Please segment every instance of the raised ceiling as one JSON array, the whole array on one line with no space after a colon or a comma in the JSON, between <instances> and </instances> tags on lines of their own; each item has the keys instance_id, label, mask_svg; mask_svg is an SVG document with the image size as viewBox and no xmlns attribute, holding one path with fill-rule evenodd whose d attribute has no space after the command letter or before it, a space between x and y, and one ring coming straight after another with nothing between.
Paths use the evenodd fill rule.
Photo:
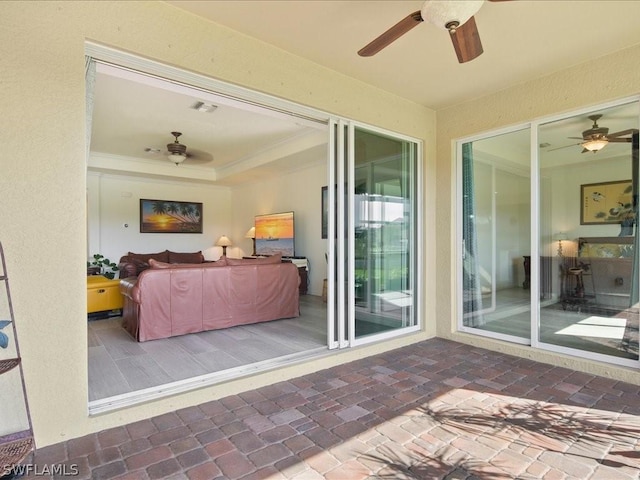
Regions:
<instances>
[{"instance_id":1,"label":"raised ceiling","mask_svg":"<svg viewBox=\"0 0 640 480\"><path fill-rule=\"evenodd\" d=\"M640 14L640 1L534 1L486 2L475 17L484 47L484 54L469 63L459 64L447 33L426 22L418 26L373 57L358 57L357 50L409 13L421 9L422 1L177 1L168 3L380 88L434 109L439 109L500 90L640 43L640 31L636 24ZM96 77L90 170L148 176L171 177L229 185L258 180L322 161L326 158L326 134L322 125L236 102L215 95L100 65ZM200 153L179 166L169 163L165 156L166 144L172 141L171 131L182 131L180 142L188 146L188 152ZM567 132L556 131L557 137L550 148L563 145L566 139L590 126L585 115L566 125ZM214 113L202 113L191 108L198 101L218 105ZM577 149L565 149L555 156L566 158ZM616 119L610 118L612 132L618 128Z\"/></svg>"}]
</instances>

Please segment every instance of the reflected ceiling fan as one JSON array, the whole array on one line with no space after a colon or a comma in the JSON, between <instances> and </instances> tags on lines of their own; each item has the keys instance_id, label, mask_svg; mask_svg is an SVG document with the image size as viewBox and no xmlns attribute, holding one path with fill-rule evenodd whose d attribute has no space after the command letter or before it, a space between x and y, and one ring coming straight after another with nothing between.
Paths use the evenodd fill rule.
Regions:
<instances>
[{"instance_id":1,"label":"reflected ceiling fan","mask_svg":"<svg viewBox=\"0 0 640 480\"><path fill-rule=\"evenodd\" d=\"M170 134L174 137L174 141L166 145L168 153L167 156L168 160L176 165L182 164L186 159L197 160L201 163L213 160L213 156L207 153L193 150L187 151L187 146L179 142L179 137L183 134L180 132L174 131ZM154 153L160 153L160 150L155 148L147 147L144 151Z\"/></svg>"},{"instance_id":2,"label":"reflected ceiling fan","mask_svg":"<svg viewBox=\"0 0 640 480\"><path fill-rule=\"evenodd\" d=\"M609 128L605 127L600 127L597 122L602 116L601 114L595 114L588 117L593 123L592 127L582 132L582 137L569 137L567 138L581 140L581 142L549 150L552 151L577 145L581 145L583 149L581 153L591 152L596 153L601 150L610 143L632 143L632 137L625 137L625 135L630 135L637 131L635 129L631 129L609 134Z\"/></svg>"},{"instance_id":3,"label":"reflected ceiling fan","mask_svg":"<svg viewBox=\"0 0 640 480\"><path fill-rule=\"evenodd\" d=\"M427 21L439 27L449 31L459 63L464 63L474 59L483 53L483 49L475 21L474 16L483 4L485 0L470 0L466 1L454 0L427 0L421 10L410 14L357 52L359 56L367 57L374 55L422 22ZM508 0L487 0L495 2Z\"/></svg>"}]
</instances>

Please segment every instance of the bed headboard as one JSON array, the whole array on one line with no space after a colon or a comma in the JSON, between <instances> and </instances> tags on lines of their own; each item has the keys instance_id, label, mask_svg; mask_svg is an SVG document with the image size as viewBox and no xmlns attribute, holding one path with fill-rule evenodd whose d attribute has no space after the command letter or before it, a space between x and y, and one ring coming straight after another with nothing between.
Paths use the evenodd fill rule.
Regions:
<instances>
[{"instance_id":1,"label":"bed headboard","mask_svg":"<svg viewBox=\"0 0 640 480\"><path fill-rule=\"evenodd\" d=\"M578 257L601 258L627 258L633 256L634 236L624 236L622 237L580 237L578 240Z\"/></svg>"}]
</instances>

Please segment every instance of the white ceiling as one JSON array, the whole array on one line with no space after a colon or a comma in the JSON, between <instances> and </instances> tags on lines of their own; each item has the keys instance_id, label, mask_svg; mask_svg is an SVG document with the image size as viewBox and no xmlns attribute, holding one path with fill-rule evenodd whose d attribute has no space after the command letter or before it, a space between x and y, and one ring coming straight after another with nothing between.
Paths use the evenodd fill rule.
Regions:
<instances>
[{"instance_id":1,"label":"white ceiling","mask_svg":"<svg viewBox=\"0 0 640 480\"><path fill-rule=\"evenodd\" d=\"M294 0L274 1L195 1L181 0L168 3L327 67L434 109L438 109L492 93L533 78L540 77L607 54L640 43L640 2L607 0L569 1L550 0L485 2L475 17L484 50L480 57L463 65L458 63L448 33L427 22L422 23L373 57L358 57L357 51L407 15L421 9L424 1L298 1Z\"/></svg>"},{"instance_id":2,"label":"white ceiling","mask_svg":"<svg viewBox=\"0 0 640 480\"><path fill-rule=\"evenodd\" d=\"M458 64L448 33L425 21L373 57L363 58L355 54L360 48L407 15L421 8L423 1L245 1L177 1L168 3L348 75L436 110L497 91L639 43L640 1L526 1L486 2L475 16L485 53L469 63ZM196 90L100 65L96 78L90 170L190 179L234 186L242 181L254 181L295 168L301 168L322 161L326 156L326 136L319 125ZM194 156L178 167L166 160L166 144L173 141L170 131L182 131L181 141ZM585 115L565 124L568 130L553 134L550 129L552 148L566 144L565 139L591 127ZM599 122L613 131L637 127L637 115L633 125L619 124L614 117ZM219 107L212 113L202 113L190 108L198 101L213 103ZM567 158L570 152L579 156L580 148L561 150L554 156ZM161 153L146 153L145 148L159 149Z\"/></svg>"}]
</instances>

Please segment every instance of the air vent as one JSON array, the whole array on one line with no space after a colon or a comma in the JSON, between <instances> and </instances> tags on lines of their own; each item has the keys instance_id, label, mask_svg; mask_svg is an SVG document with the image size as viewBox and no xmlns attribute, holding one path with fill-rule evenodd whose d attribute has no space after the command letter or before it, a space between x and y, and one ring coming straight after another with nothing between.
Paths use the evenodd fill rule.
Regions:
<instances>
[{"instance_id":1,"label":"air vent","mask_svg":"<svg viewBox=\"0 0 640 480\"><path fill-rule=\"evenodd\" d=\"M201 112L206 113L211 113L215 111L218 107L215 105L199 101L195 103L192 107L194 109Z\"/></svg>"}]
</instances>

